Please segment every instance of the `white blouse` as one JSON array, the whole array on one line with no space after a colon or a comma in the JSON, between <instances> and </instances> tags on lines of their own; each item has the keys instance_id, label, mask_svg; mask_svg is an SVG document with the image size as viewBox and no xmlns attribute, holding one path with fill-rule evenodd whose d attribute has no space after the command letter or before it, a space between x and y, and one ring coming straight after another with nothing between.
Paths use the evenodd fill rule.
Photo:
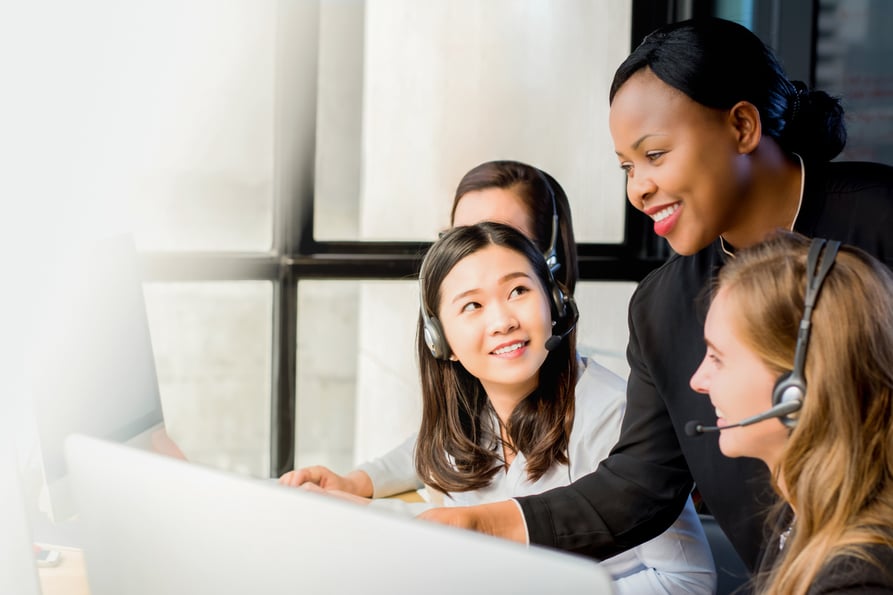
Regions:
<instances>
[{"instance_id":1,"label":"white blouse","mask_svg":"<svg viewBox=\"0 0 893 595\"><path fill-rule=\"evenodd\" d=\"M488 486L474 491L452 493L443 498L442 506L467 506L506 500L564 486L593 471L609 453L619 436L626 401L625 382L607 369L587 358L581 358L581 371L575 393L575 417L568 448L569 464L555 465L533 483L527 477L525 455L519 452L507 471L496 473ZM665 533L632 549L602 561L602 565L613 576L618 594L677 593L713 593L717 584L714 563L704 533L690 497L679 518ZM411 464L416 435L402 445L384 457L360 466L372 479L377 498L390 489L415 487L419 484ZM417 514L432 504L412 505L392 500L386 503L378 501L375 506Z\"/></svg>"}]
</instances>

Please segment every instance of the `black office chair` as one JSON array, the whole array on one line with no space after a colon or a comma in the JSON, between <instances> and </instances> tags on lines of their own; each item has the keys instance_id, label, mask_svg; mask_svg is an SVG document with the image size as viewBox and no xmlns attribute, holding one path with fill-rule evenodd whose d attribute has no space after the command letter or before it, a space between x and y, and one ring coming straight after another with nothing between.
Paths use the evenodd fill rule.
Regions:
<instances>
[{"instance_id":1,"label":"black office chair","mask_svg":"<svg viewBox=\"0 0 893 595\"><path fill-rule=\"evenodd\" d=\"M749 580L748 570L729 540L712 515L699 514L714 560L717 573L717 595L744 595L751 592L751 588L741 589Z\"/></svg>"}]
</instances>

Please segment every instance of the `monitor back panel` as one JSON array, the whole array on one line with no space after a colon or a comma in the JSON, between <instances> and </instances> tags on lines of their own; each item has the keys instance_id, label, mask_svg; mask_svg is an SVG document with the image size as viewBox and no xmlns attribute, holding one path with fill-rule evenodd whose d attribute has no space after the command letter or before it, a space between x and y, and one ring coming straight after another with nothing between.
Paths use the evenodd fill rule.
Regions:
<instances>
[{"instance_id":1,"label":"monitor back panel","mask_svg":"<svg viewBox=\"0 0 893 595\"><path fill-rule=\"evenodd\" d=\"M57 306L43 321L33 365L29 375L33 406L44 474L49 490L53 517L63 521L74 513L70 505L63 451L64 440L70 433L79 433L116 441L126 441L162 423L163 415L136 250L130 236L120 235L99 240L70 255L58 284L53 289Z\"/></svg>"},{"instance_id":2,"label":"monitor back panel","mask_svg":"<svg viewBox=\"0 0 893 595\"><path fill-rule=\"evenodd\" d=\"M40 595L38 584L30 530L28 523L16 458L10 437L10 430L4 420L0 420L0 594Z\"/></svg>"},{"instance_id":3,"label":"monitor back panel","mask_svg":"<svg viewBox=\"0 0 893 595\"><path fill-rule=\"evenodd\" d=\"M282 487L271 482L234 475L83 436L74 436L68 440L67 455L85 532L86 560L92 595L192 595L199 592L226 595L297 593L610 593L612 586L606 571L593 561L367 508L314 493Z\"/></svg>"}]
</instances>

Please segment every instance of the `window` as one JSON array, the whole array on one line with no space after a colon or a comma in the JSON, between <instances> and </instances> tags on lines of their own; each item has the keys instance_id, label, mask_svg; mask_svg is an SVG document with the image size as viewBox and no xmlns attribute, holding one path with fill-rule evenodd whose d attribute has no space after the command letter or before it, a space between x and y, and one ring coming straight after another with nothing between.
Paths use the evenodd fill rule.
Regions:
<instances>
[{"instance_id":1,"label":"window","mask_svg":"<svg viewBox=\"0 0 893 595\"><path fill-rule=\"evenodd\" d=\"M893 5L875 0L865 0L857 2L842 2L838 0L824 0L819 3L817 27L815 77L816 87L842 97L848 133L847 144L839 159L893 163L893 75L889 67L890 45L885 24L893 20Z\"/></svg>"},{"instance_id":2,"label":"window","mask_svg":"<svg viewBox=\"0 0 893 595\"><path fill-rule=\"evenodd\" d=\"M440 1L423 3L403 0L396 2L342 2L321 4L317 143L313 230L316 248L353 243L354 250L381 250L384 243L429 241L447 225L455 185L468 168L493 158L511 158L535 164L555 175L571 198L577 240L591 244L594 252L618 249L625 238L624 179L616 163L607 128L607 89L614 69L628 52L630 3ZM398 280L385 281L298 281L295 465L324 464L343 471L394 446L417 428L420 408L414 341L418 302L416 283ZM625 376L626 308L634 283L582 283L577 293L581 306L580 343Z\"/></svg>"},{"instance_id":3,"label":"window","mask_svg":"<svg viewBox=\"0 0 893 595\"><path fill-rule=\"evenodd\" d=\"M453 190L462 174L481 161L510 157L542 167L560 181L570 197L581 258L580 344L606 365L625 374L626 306L635 283L661 259L640 218L631 218L607 128L607 88L614 69L630 49L632 1L460 0L315 0L155 2L125 9L108 0L87 0L59 10L46 24L57 43L47 49L23 38L47 76L34 100L44 113L37 135L22 134L22 149L54 163L52 181L28 175L52 200L57 219L44 227L54 251L73 238L130 230L141 253L147 304L165 413L172 434L192 460L255 476L277 475L294 463L327 463L342 470L399 442L417 421L418 409L413 340L418 306L415 273L426 246L447 223Z\"/></svg>"}]
</instances>

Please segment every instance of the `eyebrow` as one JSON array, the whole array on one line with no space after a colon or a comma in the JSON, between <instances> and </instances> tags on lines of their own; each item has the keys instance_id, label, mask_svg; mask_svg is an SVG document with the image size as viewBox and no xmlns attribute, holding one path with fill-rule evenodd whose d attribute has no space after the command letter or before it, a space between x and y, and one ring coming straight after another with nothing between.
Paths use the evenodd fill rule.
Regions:
<instances>
[{"instance_id":1,"label":"eyebrow","mask_svg":"<svg viewBox=\"0 0 893 595\"><path fill-rule=\"evenodd\" d=\"M705 337L705 342L706 346L721 355L724 353L714 345L710 340Z\"/></svg>"},{"instance_id":2,"label":"eyebrow","mask_svg":"<svg viewBox=\"0 0 893 595\"><path fill-rule=\"evenodd\" d=\"M666 136L666 134L660 133L646 133L632 143L631 148L636 151L642 143L647 139L651 137ZM619 156L623 156L621 152L615 150L615 154Z\"/></svg>"},{"instance_id":3,"label":"eyebrow","mask_svg":"<svg viewBox=\"0 0 893 595\"><path fill-rule=\"evenodd\" d=\"M531 279L531 277L526 273L519 271L511 273L509 273L498 279L498 284L503 284L514 279L521 277ZM474 288L462 292L453 297L450 303L455 303L467 296L480 291L480 288Z\"/></svg>"}]
</instances>

